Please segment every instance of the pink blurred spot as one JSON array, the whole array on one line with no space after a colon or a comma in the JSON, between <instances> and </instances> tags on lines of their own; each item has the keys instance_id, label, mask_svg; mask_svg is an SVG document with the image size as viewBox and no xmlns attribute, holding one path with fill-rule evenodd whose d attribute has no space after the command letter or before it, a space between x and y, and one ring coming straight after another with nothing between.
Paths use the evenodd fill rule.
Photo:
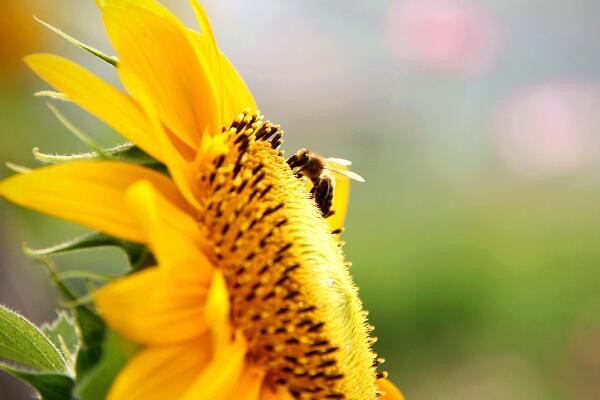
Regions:
<instances>
[{"instance_id":1,"label":"pink blurred spot","mask_svg":"<svg viewBox=\"0 0 600 400\"><path fill-rule=\"evenodd\" d=\"M600 105L600 95L590 87L573 83L550 83L525 90L508 99L500 108L497 121L497 141L499 153L507 164L518 172L525 174L558 174L581 166L591 161L598 153L600 141L596 133L600 127L597 116Z\"/></svg>"},{"instance_id":2,"label":"pink blurred spot","mask_svg":"<svg viewBox=\"0 0 600 400\"><path fill-rule=\"evenodd\" d=\"M497 26L489 11L472 1L468 2L456 0L410 0L393 2L390 10L388 36L391 51L404 62L408 62L418 66L430 67L444 71L470 75L482 73L491 67L498 54L498 31Z\"/></svg>"}]
</instances>

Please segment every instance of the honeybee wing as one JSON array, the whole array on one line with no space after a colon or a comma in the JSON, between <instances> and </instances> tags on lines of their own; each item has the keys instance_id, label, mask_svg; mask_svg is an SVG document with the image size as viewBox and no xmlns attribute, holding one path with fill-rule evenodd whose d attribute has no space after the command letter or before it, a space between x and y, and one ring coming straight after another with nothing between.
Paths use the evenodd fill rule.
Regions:
<instances>
[{"instance_id":1,"label":"honeybee wing","mask_svg":"<svg viewBox=\"0 0 600 400\"><path fill-rule=\"evenodd\" d=\"M365 182L364 178L358 174L352 171L340 169L328 165L323 168L356 181L361 182Z\"/></svg>"},{"instance_id":2,"label":"honeybee wing","mask_svg":"<svg viewBox=\"0 0 600 400\"><path fill-rule=\"evenodd\" d=\"M350 161L345 159L337 158L326 158L326 161L331 163L336 164L343 166L349 166L353 163Z\"/></svg>"}]
</instances>

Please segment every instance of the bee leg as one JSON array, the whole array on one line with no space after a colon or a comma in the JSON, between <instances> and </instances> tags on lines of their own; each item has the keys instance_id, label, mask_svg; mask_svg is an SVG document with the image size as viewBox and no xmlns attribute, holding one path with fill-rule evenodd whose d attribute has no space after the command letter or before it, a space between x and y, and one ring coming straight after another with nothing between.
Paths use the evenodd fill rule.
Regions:
<instances>
[{"instance_id":1,"label":"bee leg","mask_svg":"<svg viewBox=\"0 0 600 400\"><path fill-rule=\"evenodd\" d=\"M335 214L335 210L329 210L329 212L328 213L323 215L324 218L328 218L333 215Z\"/></svg>"}]
</instances>

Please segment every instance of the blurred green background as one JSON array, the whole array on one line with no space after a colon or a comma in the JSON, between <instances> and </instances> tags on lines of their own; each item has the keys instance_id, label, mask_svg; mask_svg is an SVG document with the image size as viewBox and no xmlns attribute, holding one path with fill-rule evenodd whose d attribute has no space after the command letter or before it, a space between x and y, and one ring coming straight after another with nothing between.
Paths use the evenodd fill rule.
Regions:
<instances>
[{"instance_id":1,"label":"blurred green background","mask_svg":"<svg viewBox=\"0 0 600 400\"><path fill-rule=\"evenodd\" d=\"M376 350L387 359L386 368L409 399L600 399L600 71L600 4L595 0L333 0L327 1L205 0L220 44L245 78L267 118L279 122L287 131L287 154L305 146L325 155L351 159L368 183L354 186L345 236L347 256L379 339ZM87 150L52 117L43 100L31 94L46 87L21 63L21 56L33 52L54 52L71 57L117 85L114 71L45 30L30 17L34 14L90 44L110 53L99 14L91 0L3 0L0 4L0 160L34 167L30 149L38 145L45 152L74 152ZM56 294L41 268L20 252L22 242L45 247L85 230L0 201L0 301L39 323L53 319ZM55 258L62 269L85 267L107 272L125 268L125 257L113 249ZM123 142L114 132L71 105L60 104L61 109L104 146ZM31 393L18 382L0 374L0 399L28 399ZM186 1L164 2L192 27L195 22ZM2 167L2 178L12 172Z\"/></svg>"}]
</instances>

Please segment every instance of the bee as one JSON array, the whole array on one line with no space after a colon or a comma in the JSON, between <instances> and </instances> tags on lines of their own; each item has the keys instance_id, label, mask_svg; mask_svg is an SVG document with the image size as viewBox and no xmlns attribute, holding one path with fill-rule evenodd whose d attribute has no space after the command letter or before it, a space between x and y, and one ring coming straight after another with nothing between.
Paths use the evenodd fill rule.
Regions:
<instances>
[{"instance_id":1,"label":"bee","mask_svg":"<svg viewBox=\"0 0 600 400\"><path fill-rule=\"evenodd\" d=\"M313 185L311 193L324 218L331 216L336 212L332 209L335 187L335 179L332 173L340 175L359 182L366 181L358 174L342 168L350 166L351 162L345 159L333 158L325 158L307 149L301 149L286 161L298 178L303 176L311 180Z\"/></svg>"}]
</instances>

